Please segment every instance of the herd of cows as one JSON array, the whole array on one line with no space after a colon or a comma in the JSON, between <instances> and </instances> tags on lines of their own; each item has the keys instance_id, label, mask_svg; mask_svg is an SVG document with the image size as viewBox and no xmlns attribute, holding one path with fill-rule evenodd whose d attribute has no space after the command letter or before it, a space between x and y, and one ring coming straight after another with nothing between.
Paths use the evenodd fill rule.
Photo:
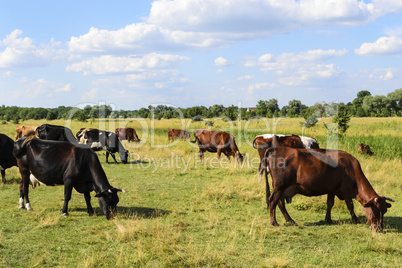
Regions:
<instances>
[{"instance_id":1,"label":"herd of cows","mask_svg":"<svg viewBox=\"0 0 402 268\"><path fill-rule=\"evenodd\" d=\"M114 154L118 153L122 163L128 163L128 152L122 145L121 140L141 142L133 128L118 128L113 132L89 128L82 128L74 135L68 127L45 124L38 127L17 126L15 141L4 134L0 134L0 166L3 183L6 183L4 170L17 165L21 175L19 209L32 210L28 195L30 185L34 188L38 183L49 186L64 185L64 204L62 210L64 216L68 215L68 203L71 198L73 188L84 195L89 216L95 213L91 205L90 192L95 191L101 209L108 220L114 216L119 198L117 193L125 191L111 186L96 154L95 150L106 150L106 164L110 154L117 165L118 163ZM336 150L320 149L316 139L294 135L286 135L266 134L255 137L252 144L260 156L258 172L260 178L265 171L266 195L266 202L270 215L270 224L277 226L275 211L278 205L287 223L296 224L285 209L285 202L290 203L293 196L297 194L308 196L327 195L327 210L325 218L326 222L331 223L331 210L334 204L335 196L345 201L354 223L359 222L354 210L352 199L356 199L363 207L368 222L373 230L382 231L384 215L392 204L385 202L394 200L377 194L365 176L357 159L347 152ZM223 152L230 160L230 156L242 163L243 157L237 146L233 135L223 131L202 129L197 129L194 133L195 140L190 142L198 144L200 160L203 160L204 152L216 152L218 159ZM191 140L188 131L178 129L168 129L168 140L181 139ZM271 176L273 189L271 194L267 175ZM359 149L372 154L370 150L359 145Z\"/></svg>"}]
</instances>

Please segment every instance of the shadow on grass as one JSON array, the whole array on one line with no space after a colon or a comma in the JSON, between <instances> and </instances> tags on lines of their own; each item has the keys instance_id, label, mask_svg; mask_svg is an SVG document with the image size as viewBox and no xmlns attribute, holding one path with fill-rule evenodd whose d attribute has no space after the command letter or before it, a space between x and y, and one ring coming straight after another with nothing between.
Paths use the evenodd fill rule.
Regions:
<instances>
[{"instance_id":1,"label":"shadow on grass","mask_svg":"<svg viewBox=\"0 0 402 268\"><path fill-rule=\"evenodd\" d=\"M125 219L129 219L134 217L136 218L140 218L151 219L161 217L165 215L168 215L172 212L170 211L160 209L144 207L117 207L117 213L119 218Z\"/></svg>"},{"instance_id":2,"label":"shadow on grass","mask_svg":"<svg viewBox=\"0 0 402 268\"><path fill-rule=\"evenodd\" d=\"M387 231L391 232L396 231L394 232L402 233L402 217L387 217L385 214L384 219L384 231L387 232ZM322 221L314 222L307 222L302 225L307 226L314 226L333 225L354 224L351 219L343 219L339 220L333 220L331 224L330 224L323 220ZM363 224L368 226L369 227L367 220L365 216L358 216L359 221Z\"/></svg>"}]
</instances>

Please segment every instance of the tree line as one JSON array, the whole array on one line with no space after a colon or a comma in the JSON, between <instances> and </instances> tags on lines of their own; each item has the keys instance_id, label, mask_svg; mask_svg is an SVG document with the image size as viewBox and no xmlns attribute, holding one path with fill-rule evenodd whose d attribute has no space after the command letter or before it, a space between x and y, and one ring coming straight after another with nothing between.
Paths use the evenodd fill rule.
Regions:
<instances>
[{"instance_id":1,"label":"tree line","mask_svg":"<svg viewBox=\"0 0 402 268\"><path fill-rule=\"evenodd\" d=\"M187 108L180 108L164 105L150 106L136 110L113 110L110 105L96 105L92 106L88 105L81 109L76 107L62 106L55 108L28 108L13 106L0 106L0 120L5 121L12 121L17 123L22 120L35 119L35 120L44 119L48 120L63 119L74 119L80 121L86 121L90 119L101 118L153 118L158 119L183 118L191 118L194 120L201 120L204 118L225 117L231 120L235 120L239 118L247 120L251 118L260 117L304 117L306 126L314 125L316 118L336 116L341 109L343 113L356 117L379 117L402 116L402 88L394 91L385 96L379 95L373 96L369 91L365 90L358 92L357 96L352 102L344 103L317 103L309 107L305 105L299 100L290 100L287 105L280 108L277 99L261 100L252 108L240 108L234 105L226 107L222 105L216 104L209 107L201 106L195 106Z\"/></svg>"}]
</instances>

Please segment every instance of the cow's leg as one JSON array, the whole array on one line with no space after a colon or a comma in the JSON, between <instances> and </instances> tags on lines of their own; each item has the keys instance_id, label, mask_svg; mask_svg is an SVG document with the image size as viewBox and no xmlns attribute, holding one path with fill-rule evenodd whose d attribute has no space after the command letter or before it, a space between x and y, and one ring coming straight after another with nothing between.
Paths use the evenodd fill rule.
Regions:
<instances>
[{"instance_id":1,"label":"cow's leg","mask_svg":"<svg viewBox=\"0 0 402 268\"><path fill-rule=\"evenodd\" d=\"M217 148L217 158L220 159L220 156L222 152L221 148Z\"/></svg>"},{"instance_id":2,"label":"cow's leg","mask_svg":"<svg viewBox=\"0 0 402 268\"><path fill-rule=\"evenodd\" d=\"M200 150L199 153L200 161L203 161L204 157L204 154L202 150Z\"/></svg>"},{"instance_id":3,"label":"cow's leg","mask_svg":"<svg viewBox=\"0 0 402 268\"><path fill-rule=\"evenodd\" d=\"M107 152L106 150L106 163L109 164L108 160L109 154L108 150Z\"/></svg>"},{"instance_id":4,"label":"cow's leg","mask_svg":"<svg viewBox=\"0 0 402 268\"><path fill-rule=\"evenodd\" d=\"M92 216L94 213L94 211L91 205L91 199L90 192L85 192L84 194L85 202L86 200L87 209L89 216Z\"/></svg>"},{"instance_id":5,"label":"cow's leg","mask_svg":"<svg viewBox=\"0 0 402 268\"><path fill-rule=\"evenodd\" d=\"M71 199L72 192L73 186L71 182L67 181L65 182L64 195L64 204L62 210L62 216L68 216L68 203Z\"/></svg>"},{"instance_id":6,"label":"cow's leg","mask_svg":"<svg viewBox=\"0 0 402 268\"><path fill-rule=\"evenodd\" d=\"M265 175L265 180L266 186L265 184L266 192L266 198L267 208L269 211L270 205L269 201L270 193L270 189L268 179L267 172Z\"/></svg>"},{"instance_id":7,"label":"cow's leg","mask_svg":"<svg viewBox=\"0 0 402 268\"><path fill-rule=\"evenodd\" d=\"M276 220L276 213L275 215L276 207L277 206L282 194L282 192L274 190L270 196L269 199L269 203L270 219L271 225L275 226L279 226L279 225Z\"/></svg>"},{"instance_id":8,"label":"cow's leg","mask_svg":"<svg viewBox=\"0 0 402 268\"><path fill-rule=\"evenodd\" d=\"M345 196L345 202L352 218L352 222L358 224L356 223L360 223L360 222L354 212L354 208L353 201L351 198L346 198Z\"/></svg>"},{"instance_id":9,"label":"cow's leg","mask_svg":"<svg viewBox=\"0 0 402 268\"><path fill-rule=\"evenodd\" d=\"M278 203L278 207L279 207L287 223L291 224L292 225L297 225L295 221L291 218L287 211L285 207L285 204L284 199L280 199Z\"/></svg>"},{"instance_id":10,"label":"cow's leg","mask_svg":"<svg viewBox=\"0 0 402 268\"><path fill-rule=\"evenodd\" d=\"M115 154L116 153L110 153L110 154L112 157L115 163L115 164L119 164L116 159Z\"/></svg>"},{"instance_id":11,"label":"cow's leg","mask_svg":"<svg viewBox=\"0 0 402 268\"><path fill-rule=\"evenodd\" d=\"M1 171L2 181L5 185L6 182L5 175L5 170L1 167L0 166Z\"/></svg>"},{"instance_id":12,"label":"cow's leg","mask_svg":"<svg viewBox=\"0 0 402 268\"><path fill-rule=\"evenodd\" d=\"M30 203L28 195L29 191L29 178L30 174L29 170L22 170L20 169L21 176L20 187L19 210L20 209L27 209L27 211L31 211L33 210ZM25 207L24 204L24 200L25 202Z\"/></svg>"},{"instance_id":13,"label":"cow's leg","mask_svg":"<svg viewBox=\"0 0 402 268\"><path fill-rule=\"evenodd\" d=\"M327 197L327 210L325 220L328 224L331 224L332 222L331 215L331 211L334 204L334 200L335 196L334 194L328 194Z\"/></svg>"}]
</instances>

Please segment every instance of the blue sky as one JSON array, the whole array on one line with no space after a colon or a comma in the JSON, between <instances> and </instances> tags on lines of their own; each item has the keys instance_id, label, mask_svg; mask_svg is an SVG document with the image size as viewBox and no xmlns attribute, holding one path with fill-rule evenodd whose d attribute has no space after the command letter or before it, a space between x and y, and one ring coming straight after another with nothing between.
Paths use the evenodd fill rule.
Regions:
<instances>
[{"instance_id":1,"label":"blue sky","mask_svg":"<svg viewBox=\"0 0 402 268\"><path fill-rule=\"evenodd\" d=\"M105 103L117 109L133 110L150 105L164 104L179 107L220 104L254 107L259 100L277 99L281 108L294 98L309 106L317 102L351 102L360 90L368 90L374 95L385 95L402 87L402 0L379 0L367 1L345 0L226 0L92 1L15 1L3 2L0 11L0 105L12 106L53 108L61 105L78 107Z\"/></svg>"}]
</instances>

